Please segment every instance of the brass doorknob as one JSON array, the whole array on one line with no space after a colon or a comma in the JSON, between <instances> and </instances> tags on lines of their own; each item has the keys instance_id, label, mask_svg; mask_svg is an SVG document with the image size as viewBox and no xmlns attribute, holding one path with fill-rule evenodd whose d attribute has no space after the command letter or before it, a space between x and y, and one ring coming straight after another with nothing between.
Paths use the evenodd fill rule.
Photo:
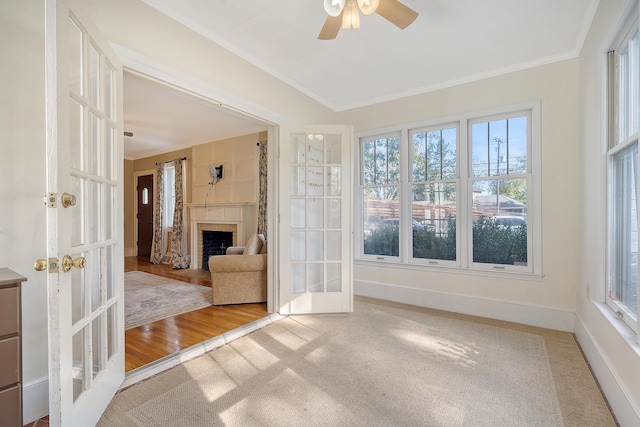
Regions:
<instances>
[{"instance_id":1,"label":"brass doorknob","mask_svg":"<svg viewBox=\"0 0 640 427\"><path fill-rule=\"evenodd\" d=\"M34 262L34 269L37 271L43 271L47 269L48 267L48 261L45 259L39 259Z\"/></svg>"},{"instance_id":2,"label":"brass doorknob","mask_svg":"<svg viewBox=\"0 0 640 427\"><path fill-rule=\"evenodd\" d=\"M61 202L63 207L66 208L71 207L76 205L76 196L68 193L63 193L61 197Z\"/></svg>"},{"instance_id":3,"label":"brass doorknob","mask_svg":"<svg viewBox=\"0 0 640 427\"><path fill-rule=\"evenodd\" d=\"M62 260L62 269L65 273L66 272L70 271L72 267L79 268L77 269L82 269L86 266L86 261L84 257L80 257L73 259L68 255L65 255Z\"/></svg>"}]
</instances>

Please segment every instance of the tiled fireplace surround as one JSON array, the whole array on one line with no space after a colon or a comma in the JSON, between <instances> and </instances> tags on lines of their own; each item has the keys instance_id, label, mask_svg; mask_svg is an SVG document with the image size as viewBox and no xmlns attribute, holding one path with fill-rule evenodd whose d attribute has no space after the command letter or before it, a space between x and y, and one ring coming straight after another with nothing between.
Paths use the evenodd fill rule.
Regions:
<instances>
[{"instance_id":1,"label":"tiled fireplace surround","mask_svg":"<svg viewBox=\"0 0 640 427\"><path fill-rule=\"evenodd\" d=\"M229 231L233 233L233 246L242 246L250 236L255 231L257 226L256 207L255 203L216 203L214 204L188 204L190 219L191 265L191 269L201 269L202 237L202 231Z\"/></svg>"}]
</instances>

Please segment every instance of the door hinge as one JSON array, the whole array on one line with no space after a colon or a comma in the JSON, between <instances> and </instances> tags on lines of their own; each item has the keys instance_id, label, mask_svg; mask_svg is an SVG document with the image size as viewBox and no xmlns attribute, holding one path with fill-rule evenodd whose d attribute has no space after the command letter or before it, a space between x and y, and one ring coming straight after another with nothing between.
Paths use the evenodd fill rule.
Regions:
<instances>
[{"instance_id":1,"label":"door hinge","mask_svg":"<svg viewBox=\"0 0 640 427\"><path fill-rule=\"evenodd\" d=\"M47 193L44 197L44 203L47 207L52 208L56 208L57 206L57 193L53 192L49 192L51 193Z\"/></svg>"}]
</instances>

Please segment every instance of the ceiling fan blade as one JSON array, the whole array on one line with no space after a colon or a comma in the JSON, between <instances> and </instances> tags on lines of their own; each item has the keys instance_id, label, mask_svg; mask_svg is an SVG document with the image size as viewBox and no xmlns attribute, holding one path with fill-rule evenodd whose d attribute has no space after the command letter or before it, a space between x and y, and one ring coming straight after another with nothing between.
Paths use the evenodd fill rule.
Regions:
<instances>
[{"instance_id":1,"label":"ceiling fan blade","mask_svg":"<svg viewBox=\"0 0 640 427\"><path fill-rule=\"evenodd\" d=\"M318 36L318 40L328 40L335 39L340 29L342 22L342 13L336 17L328 16Z\"/></svg>"},{"instance_id":2,"label":"ceiling fan blade","mask_svg":"<svg viewBox=\"0 0 640 427\"><path fill-rule=\"evenodd\" d=\"M418 13L396 0L380 0L379 4L375 12L381 16L400 28L403 29L410 25L418 17Z\"/></svg>"}]
</instances>

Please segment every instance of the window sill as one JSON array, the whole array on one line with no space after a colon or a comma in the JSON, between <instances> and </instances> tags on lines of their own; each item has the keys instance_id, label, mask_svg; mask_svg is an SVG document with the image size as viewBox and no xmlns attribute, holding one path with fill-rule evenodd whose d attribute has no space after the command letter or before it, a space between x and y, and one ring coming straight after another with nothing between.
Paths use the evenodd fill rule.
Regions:
<instances>
[{"instance_id":1,"label":"window sill","mask_svg":"<svg viewBox=\"0 0 640 427\"><path fill-rule=\"evenodd\" d=\"M594 300L590 300L603 316L612 326L624 341L637 356L640 357L640 346L637 335L624 321L620 319L608 305Z\"/></svg>"},{"instance_id":2,"label":"window sill","mask_svg":"<svg viewBox=\"0 0 640 427\"><path fill-rule=\"evenodd\" d=\"M370 266L399 269L424 271L436 273L455 274L499 278L507 278L525 281L531 281L540 282L544 279L544 274L526 273L522 273L511 271L494 271L481 269L463 268L447 266L433 266L403 263L393 260L378 260L354 259L354 265Z\"/></svg>"}]
</instances>

